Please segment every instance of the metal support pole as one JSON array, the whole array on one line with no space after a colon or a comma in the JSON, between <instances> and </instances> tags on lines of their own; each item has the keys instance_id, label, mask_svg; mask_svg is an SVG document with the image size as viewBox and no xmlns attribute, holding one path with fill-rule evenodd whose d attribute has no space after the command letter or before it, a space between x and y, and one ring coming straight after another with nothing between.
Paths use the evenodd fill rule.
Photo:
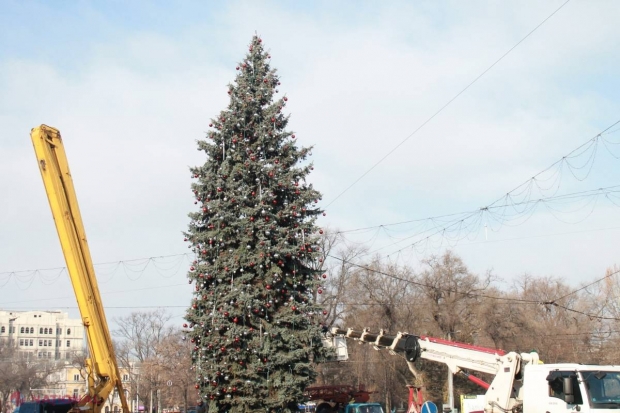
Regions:
<instances>
[{"instance_id":1,"label":"metal support pole","mask_svg":"<svg viewBox=\"0 0 620 413\"><path fill-rule=\"evenodd\" d=\"M453 385L453 375L452 371L448 368L448 393L449 391L448 403L450 407L450 412L454 412L454 400L453 396L454 392Z\"/></svg>"}]
</instances>

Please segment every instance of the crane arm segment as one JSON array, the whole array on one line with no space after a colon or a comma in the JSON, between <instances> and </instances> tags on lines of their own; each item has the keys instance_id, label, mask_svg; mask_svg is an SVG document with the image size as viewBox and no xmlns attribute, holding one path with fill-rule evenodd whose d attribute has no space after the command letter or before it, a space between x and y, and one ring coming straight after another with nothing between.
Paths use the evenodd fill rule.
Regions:
<instances>
[{"instance_id":1,"label":"crane arm segment","mask_svg":"<svg viewBox=\"0 0 620 413\"><path fill-rule=\"evenodd\" d=\"M42 125L31 130L31 137L45 188L65 259L87 337L90 358L86 362L89 375L89 395L83 398L78 405L96 413L100 412L105 399L116 387L124 413L129 411L116 360L111 337L103 308L82 220L61 136L58 130Z\"/></svg>"},{"instance_id":2,"label":"crane arm segment","mask_svg":"<svg viewBox=\"0 0 620 413\"><path fill-rule=\"evenodd\" d=\"M538 363L538 357L537 353L519 354L514 352L506 353L502 350L498 350L435 338L423 336L417 336L400 332L396 335L388 335L382 330L378 333L371 333L368 328L361 330L332 328L331 333L367 343L373 345L375 349L385 348L394 354L403 354L410 370L415 376L416 372L413 364L417 359L421 358L446 364L453 374L458 373L462 368L495 375L493 381L489 384L483 383L487 391L485 396L486 404L485 412L505 412L522 403L517 396L521 385L518 375L523 363ZM479 384L480 380L469 379Z\"/></svg>"},{"instance_id":3,"label":"crane arm segment","mask_svg":"<svg viewBox=\"0 0 620 413\"><path fill-rule=\"evenodd\" d=\"M382 330L378 333L371 333L368 329L360 330L332 328L332 335L340 335L373 345L377 349L385 348L397 353L404 353L408 362L414 362L417 358L421 358L446 364L455 375L462 368L495 375L502 365L502 358L505 354L503 350L498 350L424 336L417 336L400 332L396 335L388 335Z\"/></svg>"}]
</instances>

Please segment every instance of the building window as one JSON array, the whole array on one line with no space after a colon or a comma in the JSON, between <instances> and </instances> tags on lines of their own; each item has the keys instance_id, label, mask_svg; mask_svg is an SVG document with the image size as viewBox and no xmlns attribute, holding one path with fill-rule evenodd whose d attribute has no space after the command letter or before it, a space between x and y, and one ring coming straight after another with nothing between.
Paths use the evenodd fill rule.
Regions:
<instances>
[{"instance_id":1,"label":"building window","mask_svg":"<svg viewBox=\"0 0 620 413\"><path fill-rule=\"evenodd\" d=\"M1 326L0 329L0 333L5 333L5 326Z\"/></svg>"},{"instance_id":2,"label":"building window","mask_svg":"<svg viewBox=\"0 0 620 413\"><path fill-rule=\"evenodd\" d=\"M69 327L67 330L67 335L70 335L71 334L71 330Z\"/></svg>"},{"instance_id":3,"label":"building window","mask_svg":"<svg viewBox=\"0 0 620 413\"><path fill-rule=\"evenodd\" d=\"M52 340L48 340L48 346L51 347L52 347Z\"/></svg>"},{"instance_id":4,"label":"building window","mask_svg":"<svg viewBox=\"0 0 620 413\"><path fill-rule=\"evenodd\" d=\"M129 381L129 375L127 374L123 374L123 376L122 381L125 382Z\"/></svg>"},{"instance_id":5,"label":"building window","mask_svg":"<svg viewBox=\"0 0 620 413\"><path fill-rule=\"evenodd\" d=\"M70 347L71 345L70 344L70 340L67 340L66 343L66 347Z\"/></svg>"},{"instance_id":6,"label":"building window","mask_svg":"<svg viewBox=\"0 0 620 413\"><path fill-rule=\"evenodd\" d=\"M43 346L47 346L48 344L47 340L43 340Z\"/></svg>"},{"instance_id":7,"label":"building window","mask_svg":"<svg viewBox=\"0 0 620 413\"><path fill-rule=\"evenodd\" d=\"M40 328L40 330L39 334L43 334L43 328Z\"/></svg>"},{"instance_id":8,"label":"building window","mask_svg":"<svg viewBox=\"0 0 620 413\"><path fill-rule=\"evenodd\" d=\"M33 343L33 339L30 339L29 342L29 346L33 346L34 344Z\"/></svg>"},{"instance_id":9,"label":"building window","mask_svg":"<svg viewBox=\"0 0 620 413\"><path fill-rule=\"evenodd\" d=\"M41 340L39 340L39 345L40 347L43 346L43 341Z\"/></svg>"},{"instance_id":10,"label":"building window","mask_svg":"<svg viewBox=\"0 0 620 413\"><path fill-rule=\"evenodd\" d=\"M105 406L105 413L109 413L109 406Z\"/></svg>"},{"instance_id":11,"label":"building window","mask_svg":"<svg viewBox=\"0 0 620 413\"><path fill-rule=\"evenodd\" d=\"M50 352L48 352L47 355L48 358L51 358L52 357L52 353Z\"/></svg>"},{"instance_id":12,"label":"building window","mask_svg":"<svg viewBox=\"0 0 620 413\"><path fill-rule=\"evenodd\" d=\"M80 375L78 374L74 374L73 379L73 381L80 381Z\"/></svg>"},{"instance_id":13,"label":"building window","mask_svg":"<svg viewBox=\"0 0 620 413\"><path fill-rule=\"evenodd\" d=\"M61 347L61 340L56 340L56 347Z\"/></svg>"},{"instance_id":14,"label":"building window","mask_svg":"<svg viewBox=\"0 0 620 413\"><path fill-rule=\"evenodd\" d=\"M34 329L32 326L30 329L30 333L33 334L34 334Z\"/></svg>"},{"instance_id":15,"label":"building window","mask_svg":"<svg viewBox=\"0 0 620 413\"><path fill-rule=\"evenodd\" d=\"M48 334L48 328L44 328L44 334Z\"/></svg>"},{"instance_id":16,"label":"building window","mask_svg":"<svg viewBox=\"0 0 620 413\"><path fill-rule=\"evenodd\" d=\"M78 398L78 389L74 389L73 392L73 398L76 399Z\"/></svg>"},{"instance_id":17,"label":"building window","mask_svg":"<svg viewBox=\"0 0 620 413\"><path fill-rule=\"evenodd\" d=\"M22 346L24 345L24 340L22 339L19 340L19 345Z\"/></svg>"},{"instance_id":18,"label":"building window","mask_svg":"<svg viewBox=\"0 0 620 413\"><path fill-rule=\"evenodd\" d=\"M21 333L23 334L24 332L24 327L21 327L20 332Z\"/></svg>"},{"instance_id":19,"label":"building window","mask_svg":"<svg viewBox=\"0 0 620 413\"><path fill-rule=\"evenodd\" d=\"M65 359L67 359L67 361L70 357L70 355L67 351L67 353L65 353Z\"/></svg>"}]
</instances>

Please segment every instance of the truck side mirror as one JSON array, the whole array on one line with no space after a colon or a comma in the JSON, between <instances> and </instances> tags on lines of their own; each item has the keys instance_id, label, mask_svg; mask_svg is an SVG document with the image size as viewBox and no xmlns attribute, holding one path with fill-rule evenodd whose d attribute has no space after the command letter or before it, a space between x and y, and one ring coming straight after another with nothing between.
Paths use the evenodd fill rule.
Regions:
<instances>
[{"instance_id":1,"label":"truck side mirror","mask_svg":"<svg viewBox=\"0 0 620 413\"><path fill-rule=\"evenodd\" d=\"M571 377L564 377L563 380L563 385L564 401L569 404L574 404L575 399L574 395L573 382Z\"/></svg>"}]
</instances>

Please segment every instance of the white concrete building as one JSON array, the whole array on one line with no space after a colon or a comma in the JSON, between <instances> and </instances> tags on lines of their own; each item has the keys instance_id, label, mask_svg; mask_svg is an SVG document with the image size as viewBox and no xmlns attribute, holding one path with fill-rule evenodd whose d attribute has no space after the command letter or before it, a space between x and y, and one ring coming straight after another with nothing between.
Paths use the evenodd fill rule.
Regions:
<instances>
[{"instance_id":1,"label":"white concrete building","mask_svg":"<svg viewBox=\"0 0 620 413\"><path fill-rule=\"evenodd\" d=\"M6 311L0 310L0 340L4 340L16 347L22 357L58 360L69 360L77 353L85 353L85 343L84 328L80 319L70 319L68 313L59 311Z\"/></svg>"}]
</instances>

